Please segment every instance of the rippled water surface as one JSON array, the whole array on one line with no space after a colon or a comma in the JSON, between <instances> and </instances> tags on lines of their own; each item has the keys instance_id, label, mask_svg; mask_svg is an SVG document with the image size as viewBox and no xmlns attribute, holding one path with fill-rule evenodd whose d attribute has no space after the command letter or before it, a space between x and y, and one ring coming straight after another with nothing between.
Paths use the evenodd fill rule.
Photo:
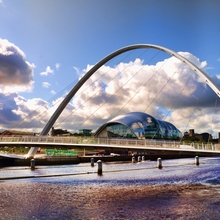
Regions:
<instances>
[{"instance_id":1,"label":"rippled water surface","mask_svg":"<svg viewBox=\"0 0 220 220\"><path fill-rule=\"evenodd\" d=\"M93 167L88 163L74 165L58 166L36 166L36 170L32 170L28 167L8 167L0 169L0 184L1 188L0 197L0 219L161 219L162 215L166 219L200 219L206 217L206 219L220 219L220 158L200 158L200 166L195 166L193 158L185 159L164 160L162 169L157 169L157 161L146 161L134 164L127 162L103 163L102 167L103 171L102 175L97 175L97 164Z\"/></svg>"}]
</instances>

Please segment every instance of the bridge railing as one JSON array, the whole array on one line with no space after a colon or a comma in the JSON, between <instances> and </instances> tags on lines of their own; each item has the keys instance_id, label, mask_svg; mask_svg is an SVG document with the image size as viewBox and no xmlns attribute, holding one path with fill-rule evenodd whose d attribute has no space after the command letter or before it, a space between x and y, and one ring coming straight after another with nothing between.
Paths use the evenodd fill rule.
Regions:
<instances>
[{"instance_id":1,"label":"bridge railing","mask_svg":"<svg viewBox=\"0 0 220 220\"><path fill-rule=\"evenodd\" d=\"M35 142L56 143L63 143L84 144L99 144L116 145L120 145L129 146L133 145L138 146L144 146L148 145L153 146L159 146L178 147L180 143L178 142L174 142L150 140L144 139L140 140L132 139L134 140L128 139L111 139L99 138L71 137L67 137L47 136L3 136L5 137L0 137L0 141L3 142Z\"/></svg>"},{"instance_id":2,"label":"bridge railing","mask_svg":"<svg viewBox=\"0 0 220 220\"><path fill-rule=\"evenodd\" d=\"M115 145L134 146L132 145L139 146L156 146L161 147L159 146L168 147L179 147L180 143L181 142L169 141L160 141L156 140L140 139L141 140L133 139L110 139L102 138L82 137L75 137L69 136L71 137L51 136L2 136L4 137L0 137L0 142L32 142L53 143L57 143L88 144L100 144Z\"/></svg>"},{"instance_id":3,"label":"bridge railing","mask_svg":"<svg viewBox=\"0 0 220 220\"><path fill-rule=\"evenodd\" d=\"M145 139L108 139L104 138L84 137L76 137L70 136L66 137L56 136L2 136L4 137L0 137L0 142L20 142L25 143L23 142L44 143L53 143L74 144L90 144L107 145L128 146L139 146L155 148L173 148L190 149L205 150L220 151L220 147L219 145L211 144L213 143L206 144L200 143L202 144L195 143L187 144L181 143L177 141L153 140Z\"/></svg>"},{"instance_id":4,"label":"bridge railing","mask_svg":"<svg viewBox=\"0 0 220 220\"><path fill-rule=\"evenodd\" d=\"M97 144L115 145L126 146L142 146L146 147L146 146L150 147L154 147L173 148L179 148L180 146L180 142L170 141L163 141L153 140L143 139L139 140L135 139L134 140L128 139L110 139L98 138L97 141L98 141Z\"/></svg>"}]
</instances>

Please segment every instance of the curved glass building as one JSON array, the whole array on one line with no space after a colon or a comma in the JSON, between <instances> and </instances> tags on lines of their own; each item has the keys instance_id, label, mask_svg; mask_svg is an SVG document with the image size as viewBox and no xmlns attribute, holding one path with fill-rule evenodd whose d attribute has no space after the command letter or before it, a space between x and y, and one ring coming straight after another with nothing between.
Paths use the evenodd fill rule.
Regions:
<instances>
[{"instance_id":1,"label":"curved glass building","mask_svg":"<svg viewBox=\"0 0 220 220\"><path fill-rule=\"evenodd\" d=\"M145 139L160 139L175 140L179 140L182 136L181 132L172 124L168 122L156 119L150 115L142 112L131 112L126 114L118 116L109 121L98 128L95 134L95 137L112 138L126 138Z\"/></svg>"}]
</instances>

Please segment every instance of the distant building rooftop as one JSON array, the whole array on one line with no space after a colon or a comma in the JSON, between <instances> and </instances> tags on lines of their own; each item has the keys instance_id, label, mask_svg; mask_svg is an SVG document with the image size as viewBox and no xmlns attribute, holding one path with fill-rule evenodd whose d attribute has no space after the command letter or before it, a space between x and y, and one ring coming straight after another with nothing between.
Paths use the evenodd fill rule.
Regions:
<instances>
[{"instance_id":1,"label":"distant building rooftop","mask_svg":"<svg viewBox=\"0 0 220 220\"><path fill-rule=\"evenodd\" d=\"M58 129L54 129L54 127L52 127L51 132L51 136L67 135L70 135L70 132L66 131L68 130Z\"/></svg>"},{"instance_id":2,"label":"distant building rooftop","mask_svg":"<svg viewBox=\"0 0 220 220\"><path fill-rule=\"evenodd\" d=\"M83 135L84 136L91 136L92 129L79 129L79 133Z\"/></svg>"}]
</instances>

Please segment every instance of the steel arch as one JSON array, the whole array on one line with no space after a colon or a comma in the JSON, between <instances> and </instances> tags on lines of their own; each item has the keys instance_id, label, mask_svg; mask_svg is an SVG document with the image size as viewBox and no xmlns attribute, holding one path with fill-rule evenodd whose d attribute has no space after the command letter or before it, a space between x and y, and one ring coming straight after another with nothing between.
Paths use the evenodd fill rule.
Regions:
<instances>
[{"instance_id":1,"label":"steel arch","mask_svg":"<svg viewBox=\"0 0 220 220\"><path fill-rule=\"evenodd\" d=\"M66 106L72 98L86 81L103 65L113 58L125 52L132 50L143 48L150 48L158 50L160 50L173 56L185 63L204 80L218 96L219 98L220 96L220 91L218 87L212 79L203 71L187 59L175 52L167 48L161 46L150 44L135 44L137 45L132 45L124 47L113 52L101 60L90 69L79 81L72 89L67 95L60 105L58 107L47 123L44 128L40 134L41 136L46 135L47 135L49 131L55 122ZM33 146L28 153L27 157L34 156L37 151Z\"/></svg>"}]
</instances>

